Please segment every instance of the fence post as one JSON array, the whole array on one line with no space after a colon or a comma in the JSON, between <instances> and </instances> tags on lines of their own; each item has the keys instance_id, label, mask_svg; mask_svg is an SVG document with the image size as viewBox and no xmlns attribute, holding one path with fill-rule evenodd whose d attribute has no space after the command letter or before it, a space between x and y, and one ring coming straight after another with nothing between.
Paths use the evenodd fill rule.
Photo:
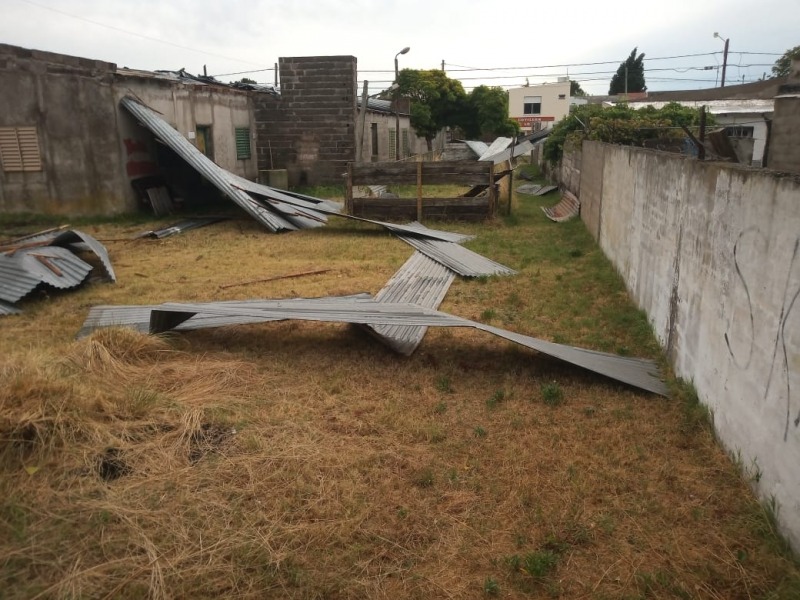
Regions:
<instances>
[{"instance_id":1,"label":"fence post","mask_svg":"<svg viewBox=\"0 0 800 600\"><path fill-rule=\"evenodd\" d=\"M349 215L353 215L353 163L348 161L347 173L347 177L345 195L345 213Z\"/></svg>"},{"instance_id":2,"label":"fence post","mask_svg":"<svg viewBox=\"0 0 800 600\"><path fill-rule=\"evenodd\" d=\"M422 174L423 162L417 162L417 220L421 223L423 219L422 214L422 185L423 179Z\"/></svg>"}]
</instances>

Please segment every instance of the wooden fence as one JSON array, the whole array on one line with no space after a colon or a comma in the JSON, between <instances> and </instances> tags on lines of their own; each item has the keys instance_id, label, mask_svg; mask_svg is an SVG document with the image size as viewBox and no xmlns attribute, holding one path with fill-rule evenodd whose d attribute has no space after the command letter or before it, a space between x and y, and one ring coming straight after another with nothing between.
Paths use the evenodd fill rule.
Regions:
<instances>
[{"instance_id":1,"label":"wooden fence","mask_svg":"<svg viewBox=\"0 0 800 600\"><path fill-rule=\"evenodd\" d=\"M495 215L497 208L497 194L495 168L492 163L480 162L393 162L358 164L348 163L345 205L348 214L374 219L415 219L421 222L426 219L484 220ZM353 187L372 185L415 185L417 189L416 198L353 198ZM423 186L434 184L452 184L472 187L465 195L451 198L427 198L423 196ZM477 196L482 190L488 190L488 194Z\"/></svg>"}]
</instances>

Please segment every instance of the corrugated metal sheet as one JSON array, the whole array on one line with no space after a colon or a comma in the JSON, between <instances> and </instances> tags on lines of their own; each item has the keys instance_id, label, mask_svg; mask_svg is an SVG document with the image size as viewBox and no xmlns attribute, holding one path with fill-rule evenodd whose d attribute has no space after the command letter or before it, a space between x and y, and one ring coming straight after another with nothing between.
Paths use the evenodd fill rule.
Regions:
<instances>
[{"instance_id":1,"label":"corrugated metal sheet","mask_svg":"<svg viewBox=\"0 0 800 600\"><path fill-rule=\"evenodd\" d=\"M150 316L152 311L161 305L99 305L91 308L88 315L76 337L80 339L88 335L97 329L112 327L128 327L144 333L149 332ZM218 315L200 313L176 327L175 331L185 331L209 328L256 323L279 319L268 319L234 315ZM276 300L253 299L241 301L224 301L202 304L201 306L219 305L224 306L243 306L249 308L254 308L262 306L269 306L282 301ZM323 298L332 302L345 301L370 300L371 296L365 293L346 296ZM293 300L300 302L312 302L320 299L306 299L298 298Z\"/></svg>"},{"instance_id":2,"label":"corrugated metal sheet","mask_svg":"<svg viewBox=\"0 0 800 600\"><path fill-rule=\"evenodd\" d=\"M482 156L489 150L489 146L485 142L479 141L474 141L468 140L464 142L475 154L478 158Z\"/></svg>"},{"instance_id":3,"label":"corrugated metal sheet","mask_svg":"<svg viewBox=\"0 0 800 600\"><path fill-rule=\"evenodd\" d=\"M35 289L41 282L41 277L34 273L30 273L22 263L19 258L0 253L0 299L9 302L14 303Z\"/></svg>"},{"instance_id":4,"label":"corrugated metal sheet","mask_svg":"<svg viewBox=\"0 0 800 600\"><path fill-rule=\"evenodd\" d=\"M13 305L3 301L0 301L0 316L4 316L16 314L20 314L22 311L13 306Z\"/></svg>"},{"instance_id":5,"label":"corrugated metal sheet","mask_svg":"<svg viewBox=\"0 0 800 600\"><path fill-rule=\"evenodd\" d=\"M63 246L68 245L92 252L98 256L105 271L106 278L112 282L116 282L116 276L107 250L103 244L89 234L76 230L69 230L58 234L52 241L50 245L57 246Z\"/></svg>"},{"instance_id":6,"label":"corrugated metal sheet","mask_svg":"<svg viewBox=\"0 0 800 600\"><path fill-rule=\"evenodd\" d=\"M537 184L530 183L521 185L515 189L515 192L527 195L534 195L544 186Z\"/></svg>"},{"instance_id":7,"label":"corrugated metal sheet","mask_svg":"<svg viewBox=\"0 0 800 600\"><path fill-rule=\"evenodd\" d=\"M458 274L465 277L475 277L497 275L514 275L516 271L454 243L401 235L397 236L416 249L441 264L446 266Z\"/></svg>"},{"instance_id":8,"label":"corrugated metal sheet","mask_svg":"<svg viewBox=\"0 0 800 600\"><path fill-rule=\"evenodd\" d=\"M525 141L519 144L518 144L512 148L508 148L498 153L485 158L481 158L482 161L491 161L495 164L499 164L508 160L512 157L518 157L530 153L533 148L533 144L529 141Z\"/></svg>"},{"instance_id":9,"label":"corrugated metal sheet","mask_svg":"<svg viewBox=\"0 0 800 600\"><path fill-rule=\"evenodd\" d=\"M410 303L427 308L436 309L441 303L455 278L453 271L419 252L415 252L376 295L375 300L379 302L392 303ZM410 356L421 342L427 330L426 326L390 325L370 325L366 328L371 331L383 342L399 353Z\"/></svg>"},{"instance_id":10,"label":"corrugated metal sheet","mask_svg":"<svg viewBox=\"0 0 800 600\"><path fill-rule=\"evenodd\" d=\"M138 239L146 237L161 239L193 229L207 226L227 219L227 217L194 217L196 218L185 219L158 230L149 230L138 234L132 239Z\"/></svg>"},{"instance_id":11,"label":"corrugated metal sheet","mask_svg":"<svg viewBox=\"0 0 800 600\"><path fill-rule=\"evenodd\" d=\"M93 268L67 249L55 246L44 246L46 247L28 248L17 251L14 256L28 273L39 278L42 283L49 285L58 289L66 289L75 287L84 281Z\"/></svg>"},{"instance_id":12,"label":"corrugated metal sheet","mask_svg":"<svg viewBox=\"0 0 800 600\"><path fill-rule=\"evenodd\" d=\"M652 360L623 357L549 342L407 303L384 303L368 300L336 303L325 300L317 302L280 301L269 307L257 309L237 306L167 303L151 312L150 332L158 333L170 330L199 313L260 318L264 320L289 319L313 321L352 323L367 325L470 327L495 335L566 362L613 379L656 394L667 395L668 391L664 383L659 379L657 366Z\"/></svg>"},{"instance_id":13,"label":"corrugated metal sheet","mask_svg":"<svg viewBox=\"0 0 800 600\"><path fill-rule=\"evenodd\" d=\"M513 140L510 138L502 137L498 137L489 147L483 154L479 156L478 160L480 161L485 160L501 152L510 146Z\"/></svg>"},{"instance_id":14,"label":"corrugated metal sheet","mask_svg":"<svg viewBox=\"0 0 800 600\"><path fill-rule=\"evenodd\" d=\"M126 96L120 101L121 105L135 117L148 129L216 187L255 219L272 231L295 230L299 228L288 220L266 209L246 193L232 185L228 174L201 152L153 111L132 97Z\"/></svg>"},{"instance_id":15,"label":"corrugated metal sheet","mask_svg":"<svg viewBox=\"0 0 800 600\"><path fill-rule=\"evenodd\" d=\"M541 207L542 210L549 219L555 222L563 222L571 219L579 215L580 209L580 202L574 195L565 190L560 201L552 207Z\"/></svg>"}]
</instances>

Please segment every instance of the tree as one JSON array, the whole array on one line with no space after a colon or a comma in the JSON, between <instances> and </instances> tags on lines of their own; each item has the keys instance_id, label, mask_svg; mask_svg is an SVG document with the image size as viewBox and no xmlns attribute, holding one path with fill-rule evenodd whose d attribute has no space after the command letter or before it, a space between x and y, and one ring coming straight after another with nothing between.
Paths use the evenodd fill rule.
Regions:
<instances>
[{"instance_id":1,"label":"tree","mask_svg":"<svg viewBox=\"0 0 800 600\"><path fill-rule=\"evenodd\" d=\"M776 60L772 68L772 77L783 77L788 75L790 71L792 60L800 58L800 45L786 51L780 58Z\"/></svg>"},{"instance_id":2,"label":"tree","mask_svg":"<svg viewBox=\"0 0 800 600\"><path fill-rule=\"evenodd\" d=\"M491 87L482 85L473 89L466 99L465 106L460 110L461 116L459 124L467 138L472 139L480 138L484 136L513 136L519 133L519 125L508 117L508 93L500 87Z\"/></svg>"},{"instance_id":3,"label":"tree","mask_svg":"<svg viewBox=\"0 0 800 600\"><path fill-rule=\"evenodd\" d=\"M235 83L250 84L257 84L257 81L254 80L246 77L243 77L242 79Z\"/></svg>"},{"instance_id":4,"label":"tree","mask_svg":"<svg viewBox=\"0 0 800 600\"><path fill-rule=\"evenodd\" d=\"M461 83L448 77L443 70L424 70L404 69L399 72L398 86L398 94L411 99L411 125L421 137L425 137L429 150L432 150L432 141L444 127L458 125L463 119L462 115L466 102L466 94Z\"/></svg>"},{"instance_id":5,"label":"tree","mask_svg":"<svg viewBox=\"0 0 800 600\"><path fill-rule=\"evenodd\" d=\"M584 97L588 95L582 88L578 81L570 80L570 96L575 97Z\"/></svg>"},{"instance_id":6,"label":"tree","mask_svg":"<svg viewBox=\"0 0 800 600\"><path fill-rule=\"evenodd\" d=\"M641 146L646 140L669 138L682 139L685 135L680 126L698 129L701 111L672 102L659 109L648 107L636 110L625 104L618 104L608 108L595 104L591 104L575 107L567 117L554 126L544 145L543 154L550 163L555 164L561 159L565 146L578 145L585 139L617 144ZM714 120L712 115L707 115L707 125L714 125Z\"/></svg>"},{"instance_id":7,"label":"tree","mask_svg":"<svg viewBox=\"0 0 800 600\"><path fill-rule=\"evenodd\" d=\"M643 61L646 54L642 53L637 58L636 53L638 48L634 48L629 57L621 64L616 73L612 78L609 90L609 95L615 95L623 93L633 93L646 91Z\"/></svg>"}]
</instances>

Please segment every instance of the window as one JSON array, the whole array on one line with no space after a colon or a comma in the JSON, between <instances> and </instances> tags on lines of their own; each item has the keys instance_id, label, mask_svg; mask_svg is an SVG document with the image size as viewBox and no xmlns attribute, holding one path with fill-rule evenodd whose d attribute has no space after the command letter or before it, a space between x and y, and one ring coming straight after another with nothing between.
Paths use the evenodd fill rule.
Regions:
<instances>
[{"instance_id":1,"label":"window","mask_svg":"<svg viewBox=\"0 0 800 600\"><path fill-rule=\"evenodd\" d=\"M536 115L541 114L541 104L542 98L539 96L524 96L523 114L528 115Z\"/></svg>"},{"instance_id":2,"label":"window","mask_svg":"<svg viewBox=\"0 0 800 600\"><path fill-rule=\"evenodd\" d=\"M754 126L730 126L725 128L725 132L728 136L733 137L747 137L752 138L754 134Z\"/></svg>"},{"instance_id":3,"label":"window","mask_svg":"<svg viewBox=\"0 0 800 600\"><path fill-rule=\"evenodd\" d=\"M213 160L214 157L213 152L213 147L212 130L211 126L203 125L196 125L196 146L204 155Z\"/></svg>"},{"instance_id":4,"label":"window","mask_svg":"<svg viewBox=\"0 0 800 600\"><path fill-rule=\"evenodd\" d=\"M559 100L565 100L566 98L566 94L559 94L558 97Z\"/></svg>"},{"instance_id":5,"label":"window","mask_svg":"<svg viewBox=\"0 0 800 600\"><path fill-rule=\"evenodd\" d=\"M237 160L245 160L251 158L251 146L250 127L245 128L235 128L235 139Z\"/></svg>"},{"instance_id":6,"label":"window","mask_svg":"<svg viewBox=\"0 0 800 600\"><path fill-rule=\"evenodd\" d=\"M392 128L388 129L389 139L389 160L397 160L396 151L396 140L397 138L396 134L396 130Z\"/></svg>"},{"instance_id":7,"label":"window","mask_svg":"<svg viewBox=\"0 0 800 600\"><path fill-rule=\"evenodd\" d=\"M402 157L406 157L410 156L409 145L409 134L408 129L401 129L402 136L401 140L402 148Z\"/></svg>"},{"instance_id":8,"label":"window","mask_svg":"<svg viewBox=\"0 0 800 600\"><path fill-rule=\"evenodd\" d=\"M10 172L15 171L19 172L42 171L42 165L38 139L37 127L1 127L0 132L0 161L3 171Z\"/></svg>"},{"instance_id":9,"label":"window","mask_svg":"<svg viewBox=\"0 0 800 600\"><path fill-rule=\"evenodd\" d=\"M371 153L373 157L377 157L379 152L378 147L378 123L371 123Z\"/></svg>"}]
</instances>

